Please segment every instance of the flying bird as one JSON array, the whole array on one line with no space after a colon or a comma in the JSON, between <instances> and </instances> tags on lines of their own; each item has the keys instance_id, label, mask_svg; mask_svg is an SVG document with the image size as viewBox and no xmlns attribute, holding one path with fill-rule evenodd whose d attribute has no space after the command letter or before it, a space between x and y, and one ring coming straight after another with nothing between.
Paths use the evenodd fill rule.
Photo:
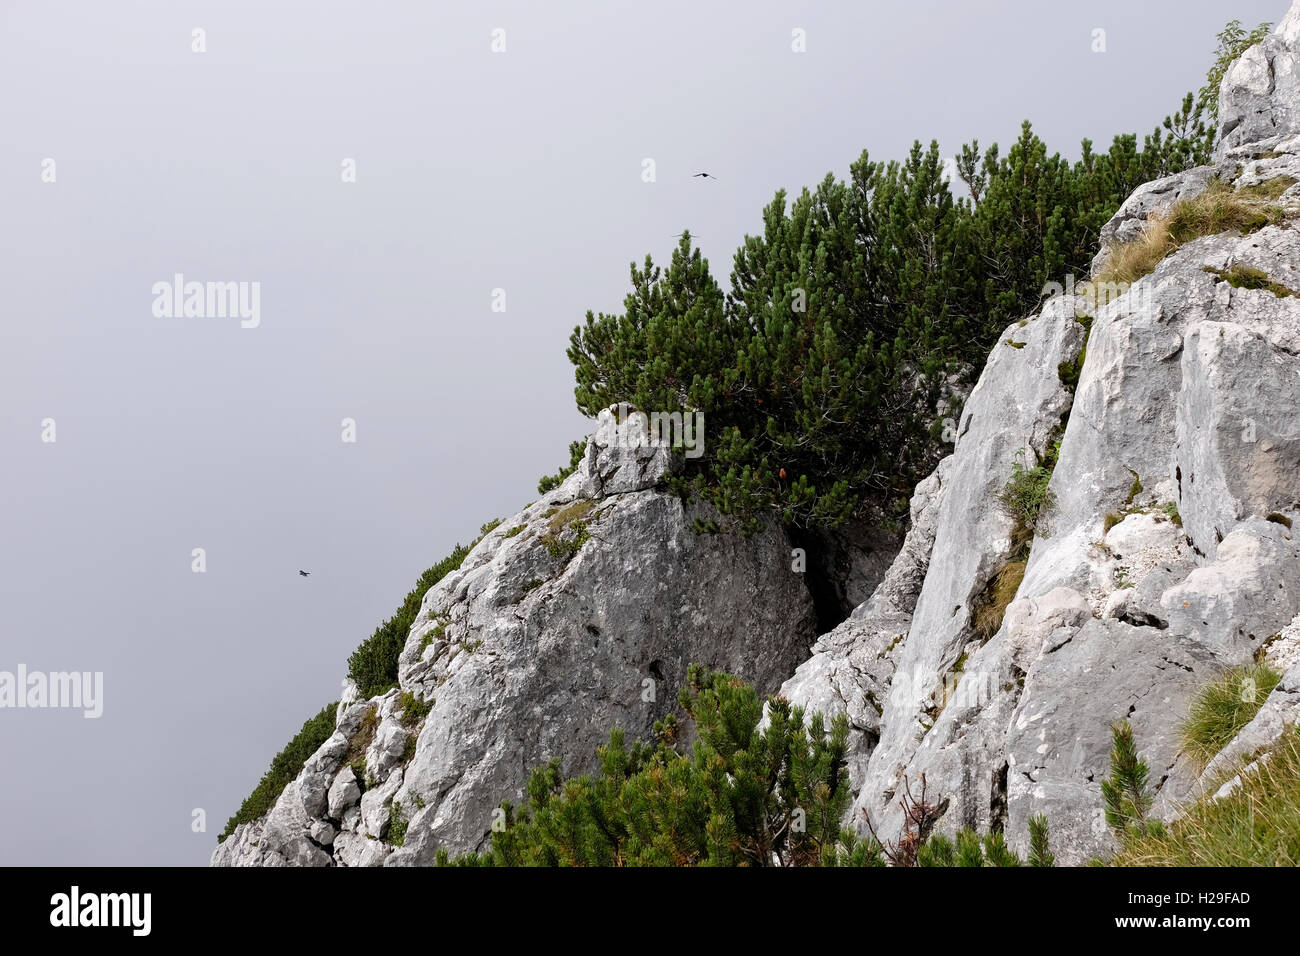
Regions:
<instances>
[{"instance_id":1,"label":"flying bird","mask_svg":"<svg viewBox=\"0 0 1300 956\"><path fill-rule=\"evenodd\" d=\"M707 172L698 172L700 173L693 174L692 178L701 178L712 179L716 180L719 178Z\"/></svg>"},{"instance_id":2,"label":"flying bird","mask_svg":"<svg viewBox=\"0 0 1300 956\"><path fill-rule=\"evenodd\" d=\"M298 573L304 577L310 576L311 572L299 569Z\"/></svg>"}]
</instances>

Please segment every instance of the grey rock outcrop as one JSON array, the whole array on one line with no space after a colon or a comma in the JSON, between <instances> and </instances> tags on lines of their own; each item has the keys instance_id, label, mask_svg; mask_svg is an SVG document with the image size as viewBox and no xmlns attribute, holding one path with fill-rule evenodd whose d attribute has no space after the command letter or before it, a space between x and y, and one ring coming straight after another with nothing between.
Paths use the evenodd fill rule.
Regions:
<instances>
[{"instance_id":1,"label":"grey rock outcrop","mask_svg":"<svg viewBox=\"0 0 1300 956\"><path fill-rule=\"evenodd\" d=\"M1059 862L1079 863L1114 846L1101 809L1100 783L1108 771L1111 724L1128 718L1151 769L1158 815L1170 819L1206 785L1198 767L1181 752L1179 727L1195 695L1213 678L1264 653L1296 654L1290 633L1300 602L1300 547L1290 529L1300 510L1300 295L1300 235L1289 219L1245 236L1229 233L1188 242L1135 285L1112 289L1089 305L1059 297L1026 325L1007 329L966 405L954 454L947 462L928 564L916 561L906 546L885 580L920 573L925 577L902 616L891 619L866 609L821 641L782 691L797 705L848 712L854 725L852 777L857 795L849 823L893 841L904 831L899 801L906 782L947 800L939 830L1000 828L1023 851L1031 815L1046 814ZM1263 106L1245 72L1237 70L1224 82L1223 109L1247 115L1210 165L1142 186L1102 232L1106 244L1131 240L1170 204L1205 190L1216 178L1235 188L1300 174L1300 140L1291 113L1300 94L1279 78ZM1054 504L1036 532L1022 580L995 633L986 640L972 619L989 583L1011 557L1010 520L998 500L1019 448L1034 462L1060 422L1065 426L1049 487ZM1208 777L1214 780L1295 718L1288 678ZM1257 54L1289 71L1299 3ZM1057 378L1058 363L1071 362L1085 339L1075 316L1088 323L1086 360L1073 395ZM1270 289L1229 281L1235 271L1253 270L1277 284ZM1276 202L1300 214L1300 191L1292 186ZM883 629L848 626L860 620L889 622ZM880 713L863 703L887 698Z\"/></svg>"},{"instance_id":2,"label":"grey rock outcrop","mask_svg":"<svg viewBox=\"0 0 1300 956\"><path fill-rule=\"evenodd\" d=\"M962 410L953 451L914 491L910 530L882 577L870 556L850 590L875 588L849 618L817 638L816 602L791 564L792 539L773 527L750 538L696 532L719 515L655 489L681 462L681 453L646 441L642 422L603 411L579 467L561 486L489 532L456 570L428 591L401 655L398 689L368 701L346 688L337 729L262 819L240 826L212 857L216 865L414 865L486 845L500 800L519 800L529 769L555 756L566 774L589 771L612 726L643 738L669 708L689 661L725 669L810 711L849 716L853 825L891 842L902 834L901 791L921 781L946 800L940 831L1004 829L1012 849L1025 851L1030 817L1046 814L1058 863L1076 864L1115 848L1100 799L1115 720L1128 719L1151 772L1156 814L1166 820L1255 760L1300 714L1300 448L1300 188L1281 190L1282 221L1246 235L1223 233L1184 243L1133 285L1107 290L1103 301L1061 295L1003 333ZM1300 174L1299 0L1274 32L1228 69L1220 93L1223 138L1212 164L1139 187L1104 228L1094 271L1177 200L1193 198L1217 181L1240 189ZM1183 753L1179 726L1200 689L1228 669L1263 659L1286 674L1255 717L1205 769ZM1048 507L1027 548L1002 500L1013 474L1052 460Z\"/></svg>"},{"instance_id":3,"label":"grey rock outcrop","mask_svg":"<svg viewBox=\"0 0 1300 956\"><path fill-rule=\"evenodd\" d=\"M994 350L983 374L964 407L953 455L940 470L942 496L934 516L933 542L913 608L885 608L893 613L910 611L910 619L897 622L890 637L893 668L887 694L878 680L866 686L877 700L883 697L877 737L854 816L873 811L877 800L891 807L902 771L931 727L949 678L973 647L974 612L981 596L1014 549L1013 523L996 501L1018 462L1031 468L1046 451L1071 407L1072 395L1061 379L1061 365L1073 363L1083 345L1087 330L1076 318L1077 301L1062 297L1032 320L1010 327ZM907 545L885 581L910 580L915 588L919 563ZM783 692L796 704L828 696L804 680L787 685ZM868 642L860 651L850 650L844 658L871 654L875 643ZM841 687L836 691L842 699L852 699L854 693ZM917 525L929 537L929 517ZM854 621L873 619L871 613ZM904 627L907 639L898 641Z\"/></svg>"},{"instance_id":4,"label":"grey rock outcrop","mask_svg":"<svg viewBox=\"0 0 1300 956\"><path fill-rule=\"evenodd\" d=\"M1219 144L1215 155L1222 158L1243 145L1270 146L1274 141L1300 133L1300 7L1294 5L1263 41L1247 49L1226 71L1221 82L1219 96Z\"/></svg>"},{"instance_id":5,"label":"grey rock outcrop","mask_svg":"<svg viewBox=\"0 0 1300 956\"><path fill-rule=\"evenodd\" d=\"M265 819L238 828L214 853L214 865L410 865L431 863L438 848L454 854L486 846L500 801L520 802L530 769L558 756L567 775L595 770L597 749L615 726L643 739L669 710L692 662L738 674L765 693L773 692L806 656L817 632L814 604L801 574L792 571L792 542L776 527L752 535L697 533L696 520L724 520L705 505L690 505L653 487L679 463L667 449L639 440L635 417L622 424L603 411L580 466L561 486L487 533L462 563L427 593L399 661L399 688L381 697L340 706L339 730L310 761ZM407 694L429 712L406 714ZM364 794L353 770L363 762ZM405 834L392 835L397 821L405 821Z\"/></svg>"},{"instance_id":6,"label":"grey rock outcrop","mask_svg":"<svg viewBox=\"0 0 1300 956\"><path fill-rule=\"evenodd\" d=\"M1213 236L1187 245L1094 317L1085 363L1051 482L1056 507L1035 541L1020 589L994 638L969 654L954 692L932 727L915 730L916 710L900 712L904 732L886 733L871 757L858 808L867 811L883 837L896 836L902 824L893 799L903 774L951 796L945 826L1006 827L1011 845L1023 848L1031 814L1047 814L1061 862L1077 863L1112 846L1101 809L1100 783L1107 772L1110 724L1127 717L1152 768L1158 812L1170 816L1196 783L1196 770L1181 755L1177 727L1197 691L1226 668L1247 663L1261 643L1291 621L1300 605L1300 552L1288 525L1298 512L1300 436L1286 435L1274 408L1300 408L1294 337L1300 330L1300 302L1261 290L1237 288L1204 270L1242 261L1281 280L1300 259L1300 236L1292 228L1270 227L1251 236ZM910 644L933 645L936 628L920 631L913 624L901 659L932 659L933 651L910 655ZM989 364L989 389L1019 389L1021 383ZM987 489L970 510L998 508ZM961 631L946 644L949 655L970 633Z\"/></svg>"},{"instance_id":7,"label":"grey rock outcrop","mask_svg":"<svg viewBox=\"0 0 1300 956\"><path fill-rule=\"evenodd\" d=\"M612 725L642 737L667 713L690 661L738 673L769 693L792 671L815 637L815 619L808 591L791 569L790 544L782 533L771 529L746 541L737 535L697 534L692 528L695 512L676 498L645 489L602 500L567 498L563 488L502 526L479 545L460 569L430 590L402 658L402 685L435 704L423 726L401 796L403 805L426 804L412 820L406 843L392 862L428 862L438 846L458 851L482 846L491 829L491 812L503 797L518 798L526 769L559 755L568 774L593 769L595 748L606 741ZM567 544L573 522L582 521L601 544L558 559L547 550L548 539Z\"/></svg>"},{"instance_id":8,"label":"grey rock outcrop","mask_svg":"<svg viewBox=\"0 0 1300 956\"><path fill-rule=\"evenodd\" d=\"M670 443L671 435L662 436L665 440L652 440L651 425L648 416L624 405L609 407L598 412L596 429L587 444L584 459L569 481L569 496L593 498L651 488L677 469L680 461Z\"/></svg>"}]
</instances>

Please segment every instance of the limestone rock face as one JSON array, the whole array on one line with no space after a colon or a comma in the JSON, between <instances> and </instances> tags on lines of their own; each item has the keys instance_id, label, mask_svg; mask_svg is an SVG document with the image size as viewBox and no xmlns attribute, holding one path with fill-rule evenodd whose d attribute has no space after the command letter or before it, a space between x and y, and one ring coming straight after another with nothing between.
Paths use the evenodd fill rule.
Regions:
<instances>
[{"instance_id":1,"label":"limestone rock face","mask_svg":"<svg viewBox=\"0 0 1300 956\"><path fill-rule=\"evenodd\" d=\"M596 770L596 749L616 726L626 729L630 739L650 737L654 721L669 713L691 662L738 674L764 693L773 693L807 655L818 631L813 602L803 576L792 569L792 542L775 526L745 539L739 533L696 533L696 519L720 519L708 507L690 505L653 487L679 463L666 449L638 442L610 412L603 412L579 468L558 488L494 528L461 564L427 593L400 658L398 689L368 701L355 701L355 687L340 707L339 730L311 759L265 819L240 827L214 853L214 865L410 865L431 863L438 848L455 854L487 846L495 810L505 798L519 804L530 769L558 756L566 776ZM427 715L406 714L405 693L429 708Z\"/></svg>"},{"instance_id":2,"label":"limestone rock face","mask_svg":"<svg viewBox=\"0 0 1300 956\"><path fill-rule=\"evenodd\" d=\"M1218 156L1226 155L1236 147L1252 144L1272 145L1272 141L1300 133L1300 5L1293 4L1286 15L1263 41L1249 48L1227 70L1221 82L1219 96L1220 116Z\"/></svg>"},{"instance_id":3,"label":"limestone rock face","mask_svg":"<svg viewBox=\"0 0 1300 956\"><path fill-rule=\"evenodd\" d=\"M680 466L680 460L669 443L671 435L664 436L668 441L652 441L649 417L625 406L610 406L599 412L595 431L588 442L584 459L572 477L577 479L570 484L570 494L590 498L651 488Z\"/></svg>"},{"instance_id":4,"label":"limestone rock face","mask_svg":"<svg viewBox=\"0 0 1300 956\"><path fill-rule=\"evenodd\" d=\"M1017 463L1032 468L1046 451L1071 407L1072 395L1061 379L1061 366L1073 362L1083 346L1087 328L1075 318L1076 301L1062 297L1024 325L1011 325L992 352L985 370L964 407L954 452L941 471L942 499L937 508L933 544L904 641L892 635L893 674L879 720L879 732L855 812L855 820L877 800L891 806L904 769L932 724L947 676L956 672L959 662L973 650L974 615L982 594L1014 550L1013 522L997 502ZM897 568L903 578L913 573L906 546ZM870 688L879 699L882 688Z\"/></svg>"},{"instance_id":5,"label":"limestone rock face","mask_svg":"<svg viewBox=\"0 0 1300 956\"><path fill-rule=\"evenodd\" d=\"M1004 829L1011 848L1025 852L1031 816L1046 814L1058 863L1077 864L1114 848L1101 800L1114 721L1128 719L1150 771L1157 816L1172 820L1192 798L1212 792L1300 718L1300 521L1300 186L1299 181L1279 194L1287 218L1250 234L1223 233L1186 242L1133 285L1106 290L1102 302L1064 294L1004 332L962 409L953 452L914 490L909 531L887 569L877 548L835 600L871 591L846 620L818 636L818 606L791 558L795 542L775 526L748 538L706 531L717 514L657 489L682 464L682 453L646 440L645 422L604 411L578 468L560 487L497 526L426 596L400 657L399 688L367 701L348 686L338 707L337 728L265 817L237 828L212 856L214 865L416 865L487 845L498 803L518 800L530 769L555 756L566 775L590 771L612 726L643 739L670 708L690 661L726 670L809 711L849 716L853 805L847 823L892 842L905 830L898 801L909 784L945 801L939 831ZM1299 0L1274 32L1229 68L1220 90L1223 135L1213 164L1139 187L1104 228L1096 267L1175 201L1196 196L1217 179L1236 189L1300 174ZM1286 675L1252 722L1204 769L1183 753L1179 727L1199 691L1228 669L1262 660ZM1053 460L1047 504L1027 547L1002 499L1016 471Z\"/></svg>"},{"instance_id":6,"label":"limestone rock face","mask_svg":"<svg viewBox=\"0 0 1300 956\"><path fill-rule=\"evenodd\" d=\"M1290 529L1300 513L1300 311L1300 266L1300 233L1290 220L1245 236L1230 233L1193 240L1166 258L1149 276L1084 308L1066 298L1055 300L1025 326L1007 329L965 408L956 449L947 466L928 565L910 617L895 621L889 641L869 629L826 636L784 690L795 702L848 711L855 724L855 803L850 822L892 841L904 828L898 801L908 782L948 801L939 830L1004 828L1011 846L1024 850L1031 815L1046 814L1059 862L1076 864L1113 847L1100 802L1114 720L1129 719L1152 773L1157 813L1167 818L1221 772L1295 720L1291 671L1255 722L1205 776L1181 753L1179 726L1198 691L1224 671L1268 653L1290 662L1300 595L1300 545ZM1300 3L1271 38L1254 50L1280 70L1265 107L1238 123L1216 164L1137 189L1102 234L1111 243L1136 237L1149 216L1206 188L1216 175L1237 188L1300 172L1300 142L1290 111L1300 93L1288 86ZM1059 455L1049 485L1053 501L1033 540L1024 576L995 633L985 641L971 617L988 583L1010 557L1010 521L999 500L1017 449L1040 455L1054 427L1063 422ZM1250 75L1235 67L1224 87L1228 108L1248 111ZM1086 336L1075 316L1088 325L1085 362L1073 395L1056 377L1057 364L1074 360ZM1255 270L1276 285L1256 289L1230 280L1239 270ZM905 547L886 580L921 568ZM1300 192L1291 186L1277 202L1295 212ZM878 715L861 702L879 699L888 683L887 701Z\"/></svg>"},{"instance_id":7,"label":"limestone rock face","mask_svg":"<svg viewBox=\"0 0 1300 956\"><path fill-rule=\"evenodd\" d=\"M602 499L547 497L499 528L468 557L462 568L429 591L402 658L401 685L436 703L425 721L399 797L405 805L424 803L393 863L427 862L439 846L458 852L483 845L492 825L491 812L503 797L518 801L527 769L558 755L567 774L593 770L595 751L616 725L641 738L669 711L691 661L742 675L768 694L806 656L817 626L808 591L791 568L791 547L783 533L772 529L746 540L735 534L698 534L692 529L694 512L674 497L645 489ZM571 556L548 552L547 539L568 543L572 521L584 521L592 540Z\"/></svg>"},{"instance_id":8,"label":"limestone rock face","mask_svg":"<svg viewBox=\"0 0 1300 956\"><path fill-rule=\"evenodd\" d=\"M953 458L943 459L933 473L917 486L910 504L911 526L897 557L867 602L857 607L851 617L817 640L811 655L782 686L780 693L809 713L820 712L828 718L844 712L849 718L851 754L850 777L855 790L859 788L869 753L880 736L880 719L895 669L896 650L910 628L913 612L930 562L940 507Z\"/></svg>"},{"instance_id":9,"label":"limestone rock face","mask_svg":"<svg viewBox=\"0 0 1300 956\"><path fill-rule=\"evenodd\" d=\"M896 802L904 776L950 798L942 827L1005 827L1011 845L1024 849L1030 815L1047 814L1060 862L1078 863L1111 847L1100 798L1114 720L1128 718L1151 768L1159 812L1168 816L1192 792L1198 773L1181 755L1177 728L1198 690L1227 668L1247 663L1268 639L1284 630L1300 609L1300 549L1289 523L1300 518L1300 437L1281 410L1300 408L1300 378L1294 339L1300 331L1300 299L1230 285L1207 270L1244 262L1283 282L1300 260L1300 234L1290 227L1270 227L1250 236L1217 236L1191 242L1093 317L1086 359L1049 487L1056 502L1033 544L1025 575L996 635L975 646L957 580L975 594L985 577L969 553L996 536L972 529L973 516L1000 511L993 486L962 502L967 556L944 587L949 622L932 612L918 628L946 531L941 518L936 550L911 629L898 654L900 672L920 664L921 691L949 667L945 700L919 704L917 681L891 695L856 805L886 839L897 837L903 823ZM1022 379L991 361L977 393L1024 389ZM952 681L958 650L968 655ZM986 546L987 560L996 561L1001 551ZM965 434L955 452L960 468Z\"/></svg>"}]
</instances>

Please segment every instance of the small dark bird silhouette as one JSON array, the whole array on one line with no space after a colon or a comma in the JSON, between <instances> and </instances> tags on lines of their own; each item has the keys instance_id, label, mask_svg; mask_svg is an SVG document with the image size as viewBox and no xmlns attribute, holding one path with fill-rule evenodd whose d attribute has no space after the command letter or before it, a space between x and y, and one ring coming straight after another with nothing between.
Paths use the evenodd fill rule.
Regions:
<instances>
[{"instance_id":1,"label":"small dark bird silhouette","mask_svg":"<svg viewBox=\"0 0 1300 956\"><path fill-rule=\"evenodd\" d=\"M700 173L693 174L692 178L701 178L712 179L716 180L719 178L707 172L698 172Z\"/></svg>"},{"instance_id":2,"label":"small dark bird silhouette","mask_svg":"<svg viewBox=\"0 0 1300 956\"><path fill-rule=\"evenodd\" d=\"M298 573L302 576L305 577L309 576L311 572L299 569Z\"/></svg>"}]
</instances>

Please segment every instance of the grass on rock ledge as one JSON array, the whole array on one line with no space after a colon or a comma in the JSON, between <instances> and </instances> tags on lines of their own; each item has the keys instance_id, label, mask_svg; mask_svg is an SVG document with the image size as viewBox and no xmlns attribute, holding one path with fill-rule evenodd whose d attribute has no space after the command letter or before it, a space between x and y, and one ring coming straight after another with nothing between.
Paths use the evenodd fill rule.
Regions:
<instances>
[{"instance_id":1,"label":"grass on rock ledge","mask_svg":"<svg viewBox=\"0 0 1300 956\"><path fill-rule=\"evenodd\" d=\"M1193 805L1183 817L1164 828L1129 838L1113 862L1119 866L1208 866L1215 867L1300 866L1300 727L1292 727L1286 732L1274 750L1241 777L1241 785L1218 801L1208 796Z\"/></svg>"},{"instance_id":2,"label":"grass on rock ledge","mask_svg":"<svg viewBox=\"0 0 1300 956\"><path fill-rule=\"evenodd\" d=\"M1176 202L1166 211L1151 218L1138 238L1112 247L1101 271L1095 278L1100 283L1133 283L1153 272L1160 262L1183 245L1197 238L1233 231L1248 234L1285 220L1285 211L1266 201L1272 198L1268 183L1247 190L1234 190L1227 184L1216 180L1198 196Z\"/></svg>"},{"instance_id":3,"label":"grass on rock ledge","mask_svg":"<svg viewBox=\"0 0 1300 956\"><path fill-rule=\"evenodd\" d=\"M1184 750L1203 768L1254 718L1268 696L1281 680L1281 675L1266 665L1261 664L1233 670L1204 688L1193 703L1188 718L1181 728Z\"/></svg>"}]
</instances>

